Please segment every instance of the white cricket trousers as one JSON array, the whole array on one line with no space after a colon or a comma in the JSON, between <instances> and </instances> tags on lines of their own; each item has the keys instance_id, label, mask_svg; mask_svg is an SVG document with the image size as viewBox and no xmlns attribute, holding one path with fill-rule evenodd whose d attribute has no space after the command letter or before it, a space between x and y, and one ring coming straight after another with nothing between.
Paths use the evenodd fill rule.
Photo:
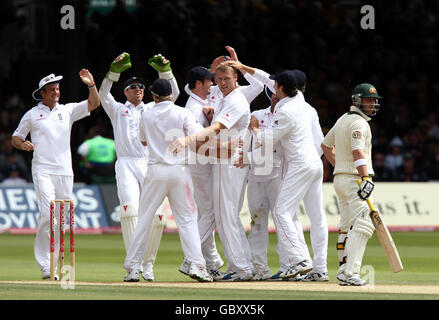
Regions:
<instances>
[{"instance_id":1,"label":"white cricket trousers","mask_svg":"<svg viewBox=\"0 0 439 320\"><path fill-rule=\"evenodd\" d=\"M198 227L200 236L202 252L206 263L207 270L217 270L223 262L217 250L215 240L215 227L216 229L213 201L212 164L200 165L190 165L191 174L194 188L194 196L198 210Z\"/></svg>"},{"instance_id":2,"label":"white cricket trousers","mask_svg":"<svg viewBox=\"0 0 439 320\"><path fill-rule=\"evenodd\" d=\"M308 258L310 252L305 251L301 243L299 232L303 233L303 230L297 230L292 218L292 214L297 215L300 204L303 200L311 224L310 233L314 255L313 264L313 270L317 272L327 272L327 257L328 235L327 219L323 209L322 188L323 167L320 160L317 162L311 163L306 167L298 168L292 163L286 163L286 170L281 181L278 198L276 202L273 214L273 218L276 226L278 238L278 252L283 263L296 264Z\"/></svg>"},{"instance_id":3,"label":"white cricket trousers","mask_svg":"<svg viewBox=\"0 0 439 320\"><path fill-rule=\"evenodd\" d=\"M215 218L216 224L224 249L224 253L228 263L228 272L246 273L253 272L253 265L251 261L251 250L246 235L245 230L239 217L240 210L244 198L243 194L248 173L248 167L244 168L237 168L232 165L222 164L214 164L212 168L213 176L213 190Z\"/></svg>"},{"instance_id":4,"label":"white cricket trousers","mask_svg":"<svg viewBox=\"0 0 439 320\"><path fill-rule=\"evenodd\" d=\"M50 201L57 199L72 199L73 187L73 176L42 174L35 173L32 176L37 200L39 208L38 227L34 247L34 252L37 263L42 271L50 271ZM59 208L58 205L55 211L55 261L58 261L59 247L59 239L60 235L59 228Z\"/></svg>"},{"instance_id":5,"label":"white cricket trousers","mask_svg":"<svg viewBox=\"0 0 439 320\"><path fill-rule=\"evenodd\" d=\"M340 220L338 226L339 229L344 232L348 232L358 219L364 212L369 213L369 208L366 201L362 200L358 195L357 192L359 188L356 181L362 179L358 175L340 174L334 175L334 188L336 192L340 209ZM369 222L370 218L367 214L366 218ZM372 195L369 200L373 201Z\"/></svg>"},{"instance_id":6,"label":"white cricket trousers","mask_svg":"<svg viewBox=\"0 0 439 320\"><path fill-rule=\"evenodd\" d=\"M256 271L263 272L270 271L268 264L267 257L268 245L269 241L268 236L268 231L269 211L273 212L275 203L278 196L281 179L280 173L278 177L265 181L253 181L249 178L247 189L247 194L249 209L251 216L251 229L248 236L248 240L251 248L254 266ZM306 260L311 260L303 233L303 229L298 215L291 213L292 219L298 234L299 244L306 255ZM286 271L289 265L284 256L279 256L280 271Z\"/></svg>"},{"instance_id":7,"label":"white cricket trousers","mask_svg":"<svg viewBox=\"0 0 439 320\"><path fill-rule=\"evenodd\" d=\"M139 203L140 195L143 183L146 176L148 165L148 160L140 158L131 158L124 157L117 159L115 166L118 198L121 206L129 204L139 209Z\"/></svg>"},{"instance_id":8,"label":"white cricket trousers","mask_svg":"<svg viewBox=\"0 0 439 320\"><path fill-rule=\"evenodd\" d=\"M202 254L197 222L197 209L193 194L193 187L189 168L185 165L152 164L148 166L148 171L142 189L139 210L139 219L128 249L124 265L124 268L128 271L141 269L142 260L146 250L146 240L148 239L151 228L153 218L155 213L163 201L167 196L177 225L184 256L191 262L205 266L205 261Z\"/></svg>"}]
</instances>

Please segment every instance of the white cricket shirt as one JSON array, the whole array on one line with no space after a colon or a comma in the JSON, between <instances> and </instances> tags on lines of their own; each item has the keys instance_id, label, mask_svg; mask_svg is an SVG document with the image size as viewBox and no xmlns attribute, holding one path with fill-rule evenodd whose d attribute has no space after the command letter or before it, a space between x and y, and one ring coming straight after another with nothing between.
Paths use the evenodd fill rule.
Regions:
<instances>
[{"instance_id":1,"label":"white cricket shirt","mask_svg":"<svg viewBox=\"0 0 439 320\"><path fill-rule=\"evenodd\" d=\"M117 102L111 94L110 92L113 82L105 78L102 83L99 92L101 103L104 109L111 121L113 128L116 153L118 158L126 157L131 158L148 158L148 149L140 143L138 134L139 130L139 123L142 113L153 106L155 102L151 102L147 104L142 103L137 106L135 106L128 101L124 104Z\"/></svg>"},{"instance_id":2,"label":"white cricket shirt","mask_svg":"<svg viewBox=\"0 0 439 320\"><path fill-rule=\"evenodd\" d=\"M187 156L188 152L188 148L186 148L177 155L173 154L169 149L170 144L177 139L193 134L203 129L203 128L190 111L184 108L180 107L169 101L163 101L154 105L154 107L144 112L140 120L139 133L140 141L146 141L149 149L149 164L185 164L188 160Z\"/></svg>"},{"instance_id":3,"label":"white cricket shirt","mask_svg":"<svg viewBox=\"0 0 439 320\"><path fill-rule=\"evenodd\" d=\"M257 137L259 142L263 144L267 134L271 136L274 146L279 140L283 148L284 157L284 161L293 163L296 168L306 167L315 162L321 161L314 146L312 134L310 113L306 111L306 105L300 90L295 97L286 97L282 99L276 104L272 124L272 130L265 130L258 133Z\"/></svg>"},{"instance_id":4,"label":"white cricket shirt","mask_svg":"<svg viewBox=\"0 0 439 320\"><path fill-rule=\"evenodd\" d=\"M21 120L13 135L19 137L24 141L29 133L34 147L32 163L32 173L40 174L45 173L57 175L64 175L73 176L70 143L71 129L74 122L83 118L89 115L88 106L88 99L78 103L56 104L52 110L41 102L26 113Z\"/></svg>"},{"instance_id":5,"label":"white cricket shirt","mask_svg":"<svg viewBox=\"0 0 439 320\"><path fill-rule=\"evenodd\" d=\"M208 127L209 125L208 121L203 111L203 107L209 105L209 103L207 99L203 99L189 90L190 91L189 95L190 95L186 103L185 108L190 111L203 127Z\"/></svg>"},{"instance_id":6,"label":"white cricket shirt","mask_svg":"<svg viewBox=\"0 0 439 320\"><path fill-rule=\"evenodd\" d=\"M244 95L240 90L235 89L226 96L221 99L216 107L212 121L212 123L217 122L221 123L225 126L227 130L222 130L219 135L220 140L225 141L223 140L238 138L244 138L247 134L250 117L250 107L248 101Z\"/></svg>"},{"instance_id":7,"label":"white cricket shirt","mask_svg":"<svg viewBox=\"0 0 439 320\"><path fill-rule=\"evenodd\" d=\"M264 151L265 148L261 148L257 150L257 144L255 139L255 143L252 144L252 155L254 160L256 157L255 150L260 153L262 163L251 163L248 179L249 181L262 182L267 181L273 179L277 177L279 173L282 160L282 148L280 142L276 143L271 150L273 155L272 157L266 155ZM267 108L254 111L251 115L255 117L258 121L260 131L263 131L268 128L272 129L273 114L271 111L271 105ZM261 170L265 168L271 167L271 170L268 170L269 173L267 174L266 170ZM260 169L255 171L256 167Z\"/></svg>"}]
</instances>

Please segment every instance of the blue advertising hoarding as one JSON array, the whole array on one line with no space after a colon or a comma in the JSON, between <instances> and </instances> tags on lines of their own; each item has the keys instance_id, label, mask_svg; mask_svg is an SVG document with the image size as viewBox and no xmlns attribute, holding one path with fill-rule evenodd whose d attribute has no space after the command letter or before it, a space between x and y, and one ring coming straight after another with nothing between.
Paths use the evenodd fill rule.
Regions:
<instances>
[{"instance_id":1,"label":"blue advertising hoarding","mask_svg":"<svg viewBox=\"0 0 439 320\"><path fill-rule=\"evenodd\" d=\"M11 230L25 230L36 231L38 220L39 210L33 185L28 186L12 187L0 186L0 231ZM94 230L101 230L109 226L105 208L99 188L96 186L74 186L73 191L73 199L75 203L75 226L78 231L85 230L93 231Z\"/></svg>"}]
</instances>

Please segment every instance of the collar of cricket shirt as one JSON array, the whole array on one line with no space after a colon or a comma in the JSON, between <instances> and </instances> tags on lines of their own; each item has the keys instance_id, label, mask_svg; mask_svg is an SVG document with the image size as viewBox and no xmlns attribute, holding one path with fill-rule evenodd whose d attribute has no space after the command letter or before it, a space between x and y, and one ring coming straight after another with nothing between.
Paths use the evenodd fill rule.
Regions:
<instances>
[{"instance_id":1,"label":"collar of cricket shirt","mask_svg":"<svg viewBox=\"0 0 439 320\"><path fill-rule=\"evenodd\" d=\"M127 101L125 102L125 106L129 108L129 109L142 110L144 109L144 105L143 101L139 104L136 106L134 106L131 102Z\"/></svg>"},{"instance_id":2,"label":"collar of cricket shirt","mask_svg":"<svg viewBox=\"0 0 439 320\"><path fill-rule=\"evenodd\" d=\"M50 108L41 101L37 104L38 108L48 111L48 112L55 111L59 108L59 104L57 101L54 107L53 107L51 111Z\"/></svg>"},{"instance_id":3,"label":"collar of cricket shirt","mask_svg":"<svg viewBox=\"0 0 439 320\"><path fill-rule=\"evenodd\" d=\"M352 112L356 112L360 114L366 121L370 121L371 119L370 117L365 114L362 110L357 107L352 105L350 108L351 113Z\"/></svg>"},{"instance_id":4,"label":"collar of cricket shirt","mask_svg":"<svg viewBox=\"0 0 439 320\"><path fill-rule=\"evenodd\" d=\"M193 94L192 90L188 90L191 92L189 93L191 97L195 100L199 102L204 106L208 105L208 100L207 98L203 100L203 99L194 93Z\"/></svg>"}]
</instances>

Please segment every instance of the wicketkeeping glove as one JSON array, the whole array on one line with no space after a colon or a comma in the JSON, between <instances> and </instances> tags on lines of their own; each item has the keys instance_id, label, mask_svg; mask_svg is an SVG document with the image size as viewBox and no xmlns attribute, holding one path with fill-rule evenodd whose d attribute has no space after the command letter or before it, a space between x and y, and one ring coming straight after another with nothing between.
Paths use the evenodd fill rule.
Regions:
<instances>
[{"instance_id":1,"label":"wicketkeeping glove","mask_svg":"<svg viewBox=\"0 0 439 320\"><path fill-rule=\"evenodd\" d=\"M362 182L357 192L359 196L362 200L365 200L370 197L371 194L374 188L374 184L371 179L372 178L368 177L364 176L366 177L362 177Z\"/></svg>"},{"instance_id":2,"label":"wicketkeeping glove","mask_svg":"<svg viewBox=\"0 0 439 320\"><path fill-rule=\"evenodd\" d=\"M159 54L154 56L148 60L148 64L154 68L155 70L159 72L159 78L169 80L173 78L174 77L170 65L170 61L165 58L162 54Z\"/></svg>"},{"instance_id":3,"label":"wicketkeeping glove","mask_svg":"<svg viewBox=\"0 0 439 320\"><path fill-rule=\"evenodd\" d=\"M106 77L110 80L115 82L119 80L120 74L121 73L131 67L130 55L125 52L121 54L111 63L109 72L107 73Z\"/></svg>"}]
</instances>

